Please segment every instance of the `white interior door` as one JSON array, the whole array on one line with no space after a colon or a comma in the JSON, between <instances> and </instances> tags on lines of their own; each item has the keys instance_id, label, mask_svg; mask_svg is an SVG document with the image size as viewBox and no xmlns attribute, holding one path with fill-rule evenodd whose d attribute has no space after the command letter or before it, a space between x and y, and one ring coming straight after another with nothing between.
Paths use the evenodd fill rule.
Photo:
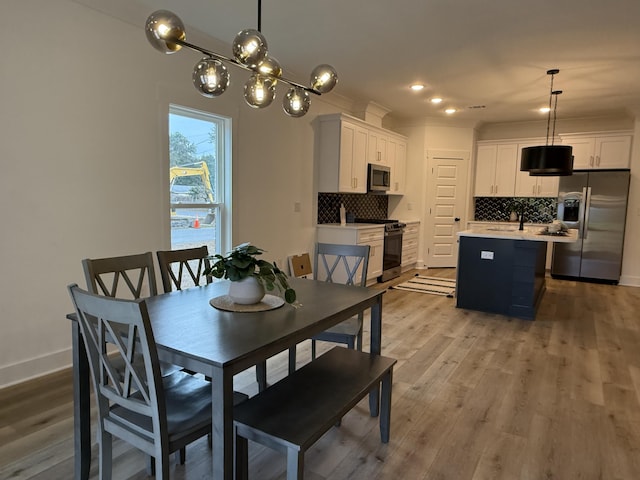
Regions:
<instances>
[{"instance_id":1,"label":"white interior door","mask_svg":"<svg viewBox=\"0 0 640 480\"><path fill-rule=\"evenodd\" d=\"M427 157L427 178L425 234L427 252L424 256L426 266L431 268L450 267L456 267L458 256L458 243L457 232L465 228L466 222L467 200L469 169L469 152L430 152Z\"/></svg>"}]
</instances>

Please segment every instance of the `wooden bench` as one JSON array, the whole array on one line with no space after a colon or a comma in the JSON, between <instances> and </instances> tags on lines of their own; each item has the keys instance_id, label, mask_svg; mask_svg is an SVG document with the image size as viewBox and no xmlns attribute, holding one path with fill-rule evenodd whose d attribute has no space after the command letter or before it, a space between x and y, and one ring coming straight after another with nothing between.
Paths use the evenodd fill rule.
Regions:
<instances>
[{"instance_id":1,"label":"wooden bench","mask_svg":"<svg viewBox=\"0 0 640 480\"><path fill-rule=\"evenodd\" d=\"M381 441L388 444L390 431L390 411L392 383L392 369L397 360L341 347L336 347L245 402L234 407L234 427L236 442L236 480L248 479L248 439L287 454L287 480L302 480L304 469L304 452L362 399L370 392L378 392L381 383L380 425Z\"/></svg>"}]
</instances>

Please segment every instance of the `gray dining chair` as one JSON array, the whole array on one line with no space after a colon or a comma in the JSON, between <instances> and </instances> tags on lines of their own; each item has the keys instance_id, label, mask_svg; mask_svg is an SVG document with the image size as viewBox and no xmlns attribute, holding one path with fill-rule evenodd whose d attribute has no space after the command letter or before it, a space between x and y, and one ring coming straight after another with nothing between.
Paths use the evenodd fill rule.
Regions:
<instances>
[{"instance_id":1,"label":"gray dining chair","mask_svg":"<svg viewBox=\"0 0 640 480\"><path fill-rule=\"evenodd\" d=\"M208 247L204 246L193 248L159 251L156 252L164 291L166 293L177 290L194 286L199 286L205 283L211 283L213 279L212 275L203 276L203 272L210 266Z\"/></svg>"},{"instance_id":2,"label":"gray dining chair","mask_svg":"<svg viewBox=\"0 0 640 480\"><path fill-rule=\"evenodd\" d=\"M316 247L313 270L315 280L365 287L366 283L370 249L370 245L350 245L318 243ZM324 341L343 344L352 349L362 350L362 339L363 313L360 314L338 324L323 332L312 337L312 359L316 359L316 341Z\"/></svg>"},{"instance_id":3,"label":"gray dining chair","mask_svg":"<svg viewBox=\"0 0 640 480\"><path fill-rule=\"evenodd\" d=\"M137 299L158 295L153 258L151 251L146 253L94 259L83 259L82 264L88 291L95 294L116 298ZM162 361L161 370L163 375L168 375L182 368Z\"/></svg>"},{"instance_id":4,"label":"gray dining chair","mask_svg":"<svg viewBox=\"0 0 640 480\"><path fill-rule=\"evenodd\" d=\"M127 300L92 294L72 284L69 289L83 337L91 372L98 414L99 479L110 480L112 476L112 436L117 437L146 453L156 461L150 463L157 479L169 479L169 455L179 450L183 452L186 445L211 432L212 407L211 402L211 383L179 370L163 377L160 371L158 357L145 300ZM143 357L142 363L135 361L138 355Z\"/></svg>"}]
</instances>

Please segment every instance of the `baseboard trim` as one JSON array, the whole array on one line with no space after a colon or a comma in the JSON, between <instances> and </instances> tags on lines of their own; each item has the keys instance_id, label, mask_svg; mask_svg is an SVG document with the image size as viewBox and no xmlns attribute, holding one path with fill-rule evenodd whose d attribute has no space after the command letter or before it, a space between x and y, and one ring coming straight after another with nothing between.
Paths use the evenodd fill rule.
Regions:
<instances>
[{"instance_id":1,"label":"baseboard trim","mask_svg":"<svg viewBox=\"0 0 640 480\"><path fill-rule=\"evenodd\" d=\"M638 287L640 287L640 277L636 276L626 275L622 275L620 278L619 285Z\"/></svg>"},{"instance_id":2,"label":"baseboard trim","mask_svg":"<svg viewBox=\"0 0 640 480\"><path fill-rule=\"evenodd\" d=\"M72 352L70 347L47 355L30 359L17 363L0 367L0 389L30 380L65 369L70 367L72 363Z\"/></svg>"}]
</instances>

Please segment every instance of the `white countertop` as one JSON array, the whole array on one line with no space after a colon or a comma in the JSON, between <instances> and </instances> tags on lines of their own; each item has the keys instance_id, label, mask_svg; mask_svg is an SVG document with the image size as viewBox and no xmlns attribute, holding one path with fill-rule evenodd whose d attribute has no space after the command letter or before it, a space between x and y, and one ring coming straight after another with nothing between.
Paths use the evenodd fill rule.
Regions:
<instances>
[{"instance_id":1,"label":"white countertop","mask_svg":"<svg viewBox=\"0 0 640 480\"><path fill-rule=\"evenodd\" d=\"M540 233L546 230L546 226L525 226L522 231L518 229L518 224L513 225L502 225L488 226L484 225L473 226L468 230L457 232L459 236L520 240L543 241L559 243L572 243L578 240L577 229L569 229L566 236L545 234Z\"/></svg>"},{"instance_id":2,"label":"white countertop","mask_svg":"<svg viewBox=\"0 0 640 480\"><path fill-rule=\"evenodd\" d=\"M327 223L323 224L317 224L317 227L327 228L344 229L364 229L378 227L376 228L384 229L384 224L366 223L347 223L343 226L339 223Z\"/></svg>"}]
</instances>

